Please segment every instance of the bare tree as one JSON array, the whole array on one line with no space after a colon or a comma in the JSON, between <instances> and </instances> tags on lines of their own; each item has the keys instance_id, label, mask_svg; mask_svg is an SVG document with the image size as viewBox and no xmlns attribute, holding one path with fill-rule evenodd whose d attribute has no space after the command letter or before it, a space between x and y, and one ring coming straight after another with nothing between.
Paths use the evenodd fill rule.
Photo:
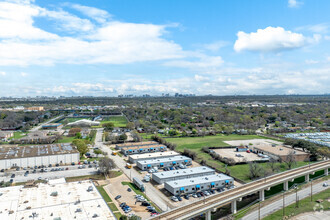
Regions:
<instances>
[{"instance_id":1,"label":"bare tree","mask_svg":"<svg viewBox=\"0 0 330 220\"><path fill-rule=\"evenodd\" d=\"M257 163L253 162L255 163L249 163L249 174L248 174L250 179L252 180L256 178L261 177L264 173L264 168Z\"/></svg>"},{"instance_id":2,"label":"bare tree","mask_svg":"<svg viewBox=\"0 0 330 220\"><path fill-rule=\"evenodd\" d=\"M99 169L101 173L105 176L109 173L109 171L115 168L116 167L114 162L111 158L107 157L104 157L100 159L99 164Z\"/></svg>"},{"instance_id":3,"label":"bare tree","mask_svg":"<svg viewBox=\"0 0 330 220\"><path fill-rule=\"evenodd\" d=\"M296 164L296 160L295 151L290 151L290 153L284 158L283 162L287 165L288 169L290 169Z\"/></svg>"},{"instance_id":4,"label":"bare tree","mask_svg":"<svg viewBox=\"0 0 330 220\"><path fill-rule=\"evenodd\" d=\"M273 158L270 158L269 163L268 161L268 165L273 173L277 171L279 167L278 168L277 162L278 161Z\"/></svg>"}]
</instances>

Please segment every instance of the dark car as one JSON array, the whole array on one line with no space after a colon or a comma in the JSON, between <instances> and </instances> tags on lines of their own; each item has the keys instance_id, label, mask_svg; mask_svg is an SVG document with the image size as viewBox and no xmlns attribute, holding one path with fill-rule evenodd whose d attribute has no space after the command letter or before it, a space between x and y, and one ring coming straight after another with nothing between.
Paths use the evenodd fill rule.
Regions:
<instances>
[{"instance_id":1,"label":"dark car","mask_svg":"<svg viewBox=\"0 0 330 220\"><path fill-rule=\"evenodd\" d=\"M1 172L4 172L4 169L1 169Z\"/></svg>"},{"instance_id":2,"label":"dark car","mask_svg":"<svg viewBox=\"0 0 330 220\"><path fill-rule=\"evenodd\" d=\"M176 196L180 202L181 200L182 202L182 200L181 196Z\"/></svg>"},{"instance_id":3,"label":"dark car","mask_svg":"<svg viewBox=\"0 0 330 220\"><path fill-rule=\"evenodd\" d=\"M13 174L12 173L11 178L15 178L15 174Z\"/></svg>"},{"instance_id":4,"label":"dark car","mask_svg":"<svg viewBox=\"0 0 330 220\"><path fill-rule=\"evenodd\" d=\"M150 206L151 204L149 202L145 201L144 202L143 201L141 205L144 206Z\"/></svg>"},{"instance_id":5,"label":"dark car","mask_svg":"<svg viewBox=\"0 0 330 220\"><path fill-rule=\"evenodd\" d=\"M52 164L49 164L48 167L52 167Z\"/></svg>"},{"instance_id":6,"label":"dark car","mask_svg":"<svg viewBox=\"0 0 330 220\"><path fill-rule=\"evenodd\" d=\"M119 200L117 199L121 198L121 195L117 195L115 198L115 200Z\"/></svg>"},{"instance_id":7,"label":"dark car","mask_svg":"<svg viewBox=\"0 0 330 220\"><path fill-rule=\"evenodd\" d=\"M130 188L128 188L127 191L130 192L133 190Z\"/></svg>"},{"instance_id":8,"label":"dark car","mask_svg":"<svg viewBox=\"0 0 330 220\"><path fill-rule=\"evenodd\" d=\"M13 183L13 179L9 179L11 180L8 182Z\"/></svg>"},{"instance_id":9,"label":"dark car","mask_svg":"<svg viewBox=\"0 0 330 220\"><path fill-rule=\"evenodd\" d=\"M121 208L127 205L126 204L125 202L121 203L120 206Z\"/></svg>"},{"instance_id":10,"label":"dark car","mask_svg":"<svg viewBox=\"0 0 330 220\"><path fill-rule=\"evenodd\" d=\"M70 164L74 166L76 164L73 162Z\"/></svg>"},{"instance_id":11,"label":"dark car","mask_svg":"<svg viewBox=\"0 0 330 220\"><path fill-rule=\"evenodd\" d=\"M187 195L184 195L184 198L188 200L189 200L189 195L185 194Z\"/></svg>"},{"instance_id":12,"label":"dark car","mask_svg":"<svg viewBox=\"0 0 330 220\"><path fill-rule=\"evenodd\" d=\"M36 173L38 171L34 170L33 169L32 173Z\"/></svg>"},{"instance_id":13,"label":"dark car","mask_svg":"<svg viewBox=\"0 0 330 220\"><path fill-rule=\"evenodd\" d=\"M57 167L60 165L58 164L54 165Z\"/></svg>"}]
</instances>

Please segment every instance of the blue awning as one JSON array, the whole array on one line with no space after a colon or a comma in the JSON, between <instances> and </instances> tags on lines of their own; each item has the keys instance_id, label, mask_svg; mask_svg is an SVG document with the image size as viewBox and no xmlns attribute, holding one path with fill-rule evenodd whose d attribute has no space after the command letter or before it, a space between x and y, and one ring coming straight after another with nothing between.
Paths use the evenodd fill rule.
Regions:
<instances>
[{"instance_id":1,"label":"blue awning","mask_svg":"<svg viewBox=\"0 0 330 220\"><path fill-rule=\"evenodd\" d=\"M160 163L160 166L164 166L164 163Z\"/></svg>"},{"instance_id":2,"label":"blue awning","mask_svg":"<svg viewBox=\"0 0 330 220\"><path fill-rule=\"evenodd\" d=\"M180 190L183 191L184 191L184 187L181 187Z\"/></svg>"},{"instance_id":3,"label":"blue awning","mask_svg":"<svg viewBox=\"0 0 330 220\"><path fill-rule=\"evenodd\" d=\"M176 164L176 162L174 161L171 163Z\"/></svg>"},{"instance_id":4,"label":"blue awning","mask_svg":"<svg viewBox=\"0 0 330 220\"><path fill-rule=\"evenodd\" d=\"M163 149L162 145L160 148Z\"/></svg>"},{"instance_id":5,"label":"blue awning","mask_svg":"<svg viewBox=\"0 0 330 220\"><path fill-rule=\"evenodd\" d=\"M229 180L225 180L225 183L229 183Z\"/></svg>"},{"instance_id":6,"label":"blue awning","mask_svg":"<svg viewBox=\"0 0 330 220\"><path fill-rule=\"evenodd\" d=\"M147 167L151 167L150 163L149 165L148 163Z\"/></svg>"},{"instance_id":7,"label":"blue awning","mask_svg":"<svg viewBox=\"0 0 330 220\"><path fill-rule=\"evenodd\" d=\"M184 160L185 163L189 162L187 161L189 160Z\"/></svg>"},{"instance_id":8,"label":"blue awning","mask_svg":"<svg viewBox=\"0 0 330 220\"><path fill-rule=\"evenodd\" d=\"M130 149L129 151L131 152L133 150Z\"/></svg>"},{"instance_id":9,"label":"blue awning","mask_svg":"<svg viewBox=\"0 0 330 220\"><path fill-rule=\"evenodd\" d=\"M150 150L153 150L153 148L150 148Z\"/></svg>"},{"instance_id":10,"label":"blue awning","mask_svg":"<svg viewBox=\"0 0 330 220\"><path fill-rule=\"evenodd\" d=\"M143 149L140 149L138 150L143 151Z\"/></svg>"},{"instance_id":11,"label":"blue awning","mask_svg":"<svg viewBox=\"0 0 330 220\"><path fill-rule=\"evenodd\" d=\"M215 185L215 183L213 182L211 182L211 185Z\"/></svg>"},{"instance_id":12,"label":"blue awning","mask_svg":"<svg viewBox=\"0 0 330 220\"><path fill-rule=\"evenodd\" d=\"M196 185L196 188L200 188L200 185Z\"/></svg>"}]
</instances>

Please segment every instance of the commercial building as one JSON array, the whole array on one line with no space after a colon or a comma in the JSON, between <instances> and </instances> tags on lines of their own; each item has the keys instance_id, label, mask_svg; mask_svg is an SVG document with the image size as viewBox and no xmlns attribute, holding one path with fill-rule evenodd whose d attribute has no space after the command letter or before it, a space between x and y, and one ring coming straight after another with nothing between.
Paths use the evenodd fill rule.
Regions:
<instances>
[{"instance_id":1,"label":"commercial building","mask_svg":"<svg viewBox=\"0 0 330 220\"><path fill-rule=\"evenodd\" d=\"M155 152L162 152L167 150L166 146L164 145L144 145L146 146L142 146L126 147L122 147L120 151L125 155L137 154L141 154Z\"/></svg>"},{"instance_id":2,"label":"commercial building","mask_svg":"<svg viewBox=\"0 0 330 220\"><path fill-rule=\"evenodd\" d=\"M138 160L136 164L139 169L143 170L147 170L152 168L153 167L157 167L159 168L164 167L168 167L175 166L181 164L187 165L191 165L192 161L191 158L184 156L175 156L173 157L169 157L156 159L152 159L139 161Z\"/></svg>"},{"instance_id":3,"label":"commercial building","mask_svg":"<svg viewBox=\"0 0 330 220\"><path fill-rule=\"evenodd\" d=\"M136 163L138 161L152 159L159 158L163 158L172 156L176 156L181 155L177 152L173 151L167 151L163 152L159 152L149 153L140 154L130 155L129 158L129 162L132 163Z\"/></svg>"},{"instance_id":4,"label":"commercial building","mask_svg":"<svg viewBox=\"0 0 330 220\"><path fill-rule=\"evenodd\" d=\"M42 125L42 129L55 130L61 128L63 125L60 123L48 123L50 124Z\"/></svg>"},{"instance_id":5,"label":"commercial building","mask_svg":"<svg viewBox=\"0 0 330 220\"><path fill-rule=\"evenodd\" d=\"M35 107L30 107L26 108L26 110L33 111L44 111L44 107L42 106L33 106Z\"/></svg>"},{"instance_id":6,"label":"commercial building","mask_svg":"<svg viewBox=\"0 0 330 220\"><path fill-rule=\"evenodd\" d=\"M79 163L79 152L76 147L70 144L53 144L49 145L45 145L23 146L4 146L6 145L0 147L0 169L8 169L14 167L31 167L45 165L54 164L71 164L72 162Z\"/></svg>"},{"instance_id":7,"label":"commercial building","mask_svg":"<svg viewBox=\"0 0 330 220\"><path fill-rule=\"evenodd\" d=\"M275 159L284 161L289 157L287 156L291 154L293 155L295 160L298 161L303 161L308 160L309 156L309 154L300 150L294 149L281 145L259 145L261 146L257 146L253 147L253 152L257 153L259 155L266 155Z\"/></svg>"},{"instance_id":8,"label":"commercial building","mask_svg":"<svg viewBox=\"0 0 330 220\"><path fill-rule=\"evenodd\" d=\"M0 202L0 219L4 220L41 219L49 219L53 220L68 219L74 219L81 220L85 219L106 220L115 220L114 215L96 188L92 181L86 181L72 182L68 183L60 181L51 181L47 184L41 183L37 185L32 184L26 187L24 185L0 188L0 193L1 197Z\"/></svg>"},{"instance_id":9,"label":"commercial building","mask_svg":"<svg viewBox=\"0 0 330 220\"><path fill-rule=\"evenodd\" d=\"M205 166L200 166L202 167L197 167L185 169L169 171L154 173L152 174L152 178L156 183L161 184L165 183L166 182L184 179L188 179L190 178L206 176L215 174L215 170Z\"/></svg>"},{"instance_id":10,"label":"commercial building","mask_svg":"<svg viewBox=\"0 0 330 220\"><path fill-rule=\"evenodd\" d=\"M178 195L182 194L191 193L213 189L228 187L232 187L234 182L233 178L223 174L218 174L216 175L211 175L202 177L198 177L187 179L177 180L173 181L165 182L165 189L174 195Z\"/></svg>"},{"instance_id":11,"label":"commercial building","mask_svg":"<svg viewBox=\"0 0 330 220\"><path fill-rule=\"evenodd\" d=\"M155 145L159 145L159 143L154 141L148 141L144 142L131 142L127 143L119 144L116 145L116 149L119 150L124 147L129 147L144 146Z\"/></svg>"}]
</instances>

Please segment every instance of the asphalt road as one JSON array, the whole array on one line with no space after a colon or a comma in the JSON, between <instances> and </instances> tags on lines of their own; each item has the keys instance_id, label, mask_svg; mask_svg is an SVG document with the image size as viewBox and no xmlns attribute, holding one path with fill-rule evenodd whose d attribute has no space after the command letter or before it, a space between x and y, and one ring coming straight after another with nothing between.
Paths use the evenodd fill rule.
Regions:
<instances>
[{"instance_id":1,"label":"asphalt road","mask_svg":"<svg viewBox=\"0 0 330 220\"><path fill-rule=\"evenodd\" d=\"M132 180L135 177L141 179L141 177L139 173L134 169L128 169L124 166L126 166L126 162L121 157L117 156L111 156L112 150L107 146L103 144L102 139L102 129L97 129L96 137L95 142L95 147L97 147L108 153L109 157L111 157L114 161L119 169L121 169L128 178ZM165 211L170 208L166 202L166 201L162 198L166 196L156 189L149 183L144 183L145 188L145 192L148 197L163 211Z\"/></svg>"},{"instance_id":2,"label":"asphalt road","mask_svg":"<svg viewBox=\"0 0 330 220\"><path fill-rule=\"evenodd\" d=\"M283 208L283 197L282 198L277 200L270 204L265 206L260 209L260 218L262 218L274 212ZM312 188L313 194L315 194L324 190L329 190L330 188L328 185L328 187L324 187L321 185L325 182L327 182L330 186L330 181L323 181L323 182L315 184L316 185L313 184ZM285 201L285 205L284 206L287 206L296 202L296 193L294 192L289 194L285 194L284 201ZM310 196L311 190L310 186L297 192L298 199L300 200ZM257 209L256 210L243 217L242 220L253 220L258 219L259 214ZM261 205L262 207L262 202Z\"/></svg>"}]
</instances>

